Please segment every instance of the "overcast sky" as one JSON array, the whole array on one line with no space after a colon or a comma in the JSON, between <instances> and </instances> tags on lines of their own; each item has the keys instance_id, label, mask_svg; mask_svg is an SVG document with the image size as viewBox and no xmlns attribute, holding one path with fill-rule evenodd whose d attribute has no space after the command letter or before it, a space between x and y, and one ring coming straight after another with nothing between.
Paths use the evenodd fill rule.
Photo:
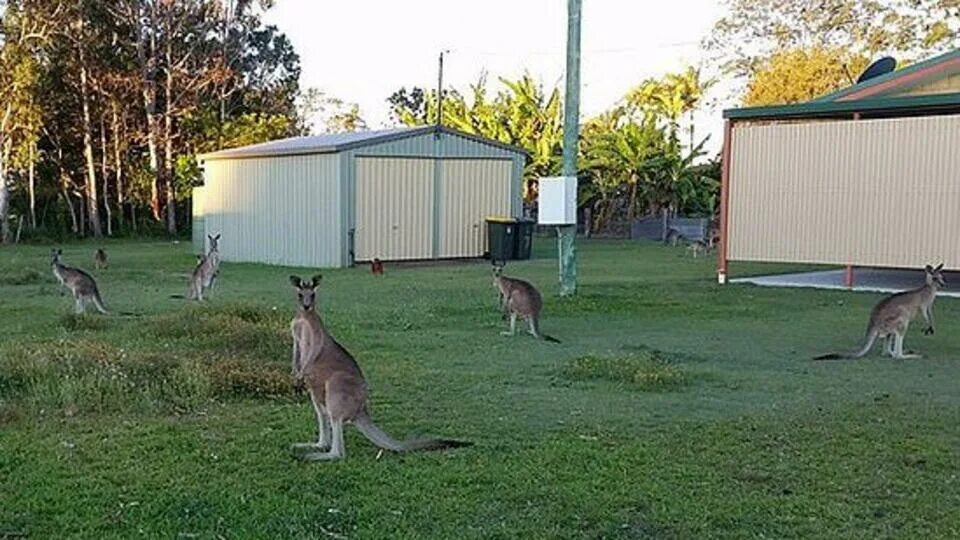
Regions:
<instances>
[{"instance_id":1,"label":"overcast sky","mask_svg":"<svg viewBox=\"0 0 960 540\"><path fill-rule=\"evenodd\" d=\"M446 87L466 88L485 69L494 83L496 76L516 77L526 70L547 86L562 85L566 32L566 0L487 0L466 2L455 0L276 0L276 6L264 16L289 36L302 59L302 86L315 87L346 101L358 103L371 128L389 124L387 97L401 86L436 86L438 52L447 48L444 78ZM701 62L699 43L721 11L718 0L584 0L582 22L582 85L581 114L586 118L611 106L632 86L649 77ZM701 113L697 131L713 134L711 148L718 148L721 123L718 111Z\"/></svg>"}]
</instances>

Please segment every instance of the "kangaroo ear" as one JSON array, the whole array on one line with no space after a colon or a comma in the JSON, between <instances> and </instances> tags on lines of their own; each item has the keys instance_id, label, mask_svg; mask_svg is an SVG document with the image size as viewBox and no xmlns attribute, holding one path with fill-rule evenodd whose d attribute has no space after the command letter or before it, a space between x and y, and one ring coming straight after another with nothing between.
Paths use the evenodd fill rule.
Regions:
<instances>
[{"instance_id":1,"label":"kangaroo ear","mask_svg":"<svg viewBox=\"0 0 960 540\"><path fill-rule=\"evenodd\" d=\"M316 288L320 283L322 276L321 274L316 274L311 278L312 284L312 288Z\"/></svg>"},{"instance_id":2,"label":"kangaroo ear","mask_svg":"<svg viewBox=\"0 0 960 540\"><path fill-rule=\"evenodd\" d=\"M934 268L935 271L941 271L944 265L944 263L940 263L937 267Z\"/></svg>"},{"instance_id":3,"label":"kangaroo ear","mask_svg":"<svg viewBox=\"0 0 960 540\"><path fill-rule=\"evenodd\" d=\"M215 237L214 236L214 240L218 240L217 241L221 238L221 233L217 233Z\"/></svg>"},{"instance_id":4,"label":"kangaroo ear","mask_svg":"<svg viewBox=\"0 0 960 540\"><path fill-rule=\"evenodd\" d=\"M290 275L289 280L292 286L297 289L301 288L301 285L302 281L300 277L294 275Z\"/></svg>"},{"instance_id":5,"label":"kangaroo ear","mask_svg":"<svg viewBox=\"0 0 960 540\"><path fill-rule=\"evenodd\" d=\"M933 271L933 267L931 265L927 264L925 267L925 272L930 273Z\"/></svg>"}]
</instances>

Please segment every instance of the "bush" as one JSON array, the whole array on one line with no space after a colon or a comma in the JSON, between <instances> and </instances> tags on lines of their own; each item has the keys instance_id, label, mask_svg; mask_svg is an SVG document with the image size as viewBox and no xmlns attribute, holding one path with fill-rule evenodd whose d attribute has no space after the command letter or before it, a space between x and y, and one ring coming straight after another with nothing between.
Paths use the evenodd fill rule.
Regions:
<instances>
[{"instance_id":1,"label":"bush","mask_svg":"<svg viewBox=\"0 0 960 540\"><path fill-rule=\"evenodd\" d=\"M572 381L595 380L605 380L623 384L646 391L663 391L678 390L689 383L689 378L685 371L674 362L666 358L660 352L643 350L616 355L590 355L572 359L562 370L562 375Z\"/></svg>"},{"instance_id":2,"label":"bush","mask_svg":"<svg viewBox=\"0 0 960 540\"><path fill-rule=\"evenodd\" d=\"M44 275L36 269L30 268L23 268L0 274L0 285L21 286L39 283L44 280Z\"/></svg>"},{"instance_id":3,"label":"bush","mask_svg":"<svg viewBox=\"0 0 960 540\"><path fill-rule=\"evenodd\" d=\"M0 364L0 402L15 404L33 413L52 412L70 416L88 413L133 412L150 413L183 412L198 410L213 400L240 398L274 399L290 394L289 374L284 364L262 364L230 358L167 353L128 351L99 341L77 339L61 341L32 347L8 347Z\"/></svg>"}]
</instances>

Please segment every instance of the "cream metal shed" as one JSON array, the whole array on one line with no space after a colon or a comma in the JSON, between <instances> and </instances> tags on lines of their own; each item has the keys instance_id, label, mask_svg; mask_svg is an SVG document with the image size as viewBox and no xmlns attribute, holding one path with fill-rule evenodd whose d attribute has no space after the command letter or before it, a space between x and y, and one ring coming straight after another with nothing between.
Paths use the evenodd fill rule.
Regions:
<instances>
[{"instance_id":1,"label":"cream metal shed","mask_svg":"<svg viewBox=\"0 0 960 540\"><path fill-rule=\"evenodd\" d=\"M487 248L485 218L490 215L521 216L521 184L526 155L522 149L443 127L429 126L292 138L207 154L200 157L205 185L194 193L194 246L201 250L206 232L223 234L220 249L224 260L315 267L341 267L376 258L386 261L481 257Z\"/></svg>"},{"instance_id":2,"label":"cream metal shed","mask_svg":"<svg viewBox=\"0 0 960 540\"><path fill-rule=\"evenodd\" d=\"M853 266L914 268L943 261L948 269L960 269L960 107L960 50L863 82L811 102L785 106L725 110L720 248L717 274L721 283L727 279L728 261L766 261L835 264L847 267L848 285L852 285Z\"/></svg>"}]
</instances>

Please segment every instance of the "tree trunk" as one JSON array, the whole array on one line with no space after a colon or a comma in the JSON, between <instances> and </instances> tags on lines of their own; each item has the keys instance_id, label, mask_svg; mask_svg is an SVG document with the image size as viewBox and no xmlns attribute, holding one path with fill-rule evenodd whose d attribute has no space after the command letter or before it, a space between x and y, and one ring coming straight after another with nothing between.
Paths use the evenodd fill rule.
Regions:
<instances>
[{"instance_id":1,"label":"tree trunk","mask_svg":"<svg viewBox=\"0 0 960 540\"><path fill-rule=\"evenodd\" d=\"M668 222L669 224L669 207L664 205L661 209L662 217L662 240L666 242L667 238L669 229Z\"/></svg>"},{"instance_id":2,"label":"tree trunk","mask_svg":"<svg viewBox=\"0 0 960 540\"><path fill-rule=\"evenodd\" d=\"M99 215L96 176L96 166L93 154L93 145L91 133L91 123L88 90L88 76L82 44L78 49L80 68L82 113L83 119L83 137L84 153L87 175L86 187L88 212L92 231L96 238L103 237ZM82 20L80 24L82 33Z\"/></svg>"},{"instance_id":3,"label":"tree trunk","mask_svg":"<svg viewBox=\"0 0 960 540\"><path fill-rule=\"evenodd\" d=\"M78 196L79 202L78 206L79 210L79 233L80 237L86 236L86 220L85 205L86 201L84 197L82 191L75 194Z\"/></svg>"},{"instance_id":4,"label":"tree trunk","mask_svg":"<svg viewBox=\"0 0 960 540\"><path fill-rule=\"evenodd\" d=\"M9 216L9 191L7 183L5 162L7 142L0 138L0 244L4 244L9 243L10 239Z\"/></svg>"},{"instance_id":5,"label":"tree trunk","mask_svg":"<svg viewBox=\"0 0 960 540\"><path fill-rule=\"evenodd\" d=\"M111 108L112 114L111 129L113 141L113 151L115 182L115 187L117 195L118 218L117 222L119 230L123 228L123 213L124 197L122 171L122 165L120 143L120 131L117 99L113 99L111 103Z\"/></svg>"},{"instance_id":6,"label":"tree trunk","mask_svg":"<svg viewBox=\"0 0 960 540\"><path fill-rule=\"evenodd\" d=\"M138 10L138 32L137 49L141 72L141 91L147 126L147 141L150 169L154 176L151 186L150 206L153 217L158 222L162 220L159 195L162 179L158 164L157 128L156 123L156 91L154 78L156 63L156 20L155 7L144 8L150 10L149 17ZM148 18L150 22L149 51L147 51L148 46L146 32L142 22Z\"/></svg>"},{"instance_id":7,"label":"tree trunk","mask_svg":"<svg viewBox=\"0 0 960 540\"><path fill-rule=\"evenodd\" d=\"M101 173L103 184L103 190L102 195L104 203L105 218L106 224L106 232L108 236L112 236L112 212L110 204L109 189L109 181L107 160L108 152L106 138L105 122L101 114L100 123L101 166Z\"/></svg>"},{"instance_id":8,"label":"tree trunk","mask_svg":"<svg viewBox=\"0 0 960 540\"><path fill-rule=\"evenodd\" d=\"M164 121L164 141L165 147L163 171L166 187L166 206L167 232L174 236L177 232L176 213L175 188L173 165L173 129L172 108L176 105L172 102L173 98L172 42L168 37L165 48L166 58L165 102Z\"/></svg>"},{"instance_id":9,"label":"tree trunk","mask_svg":"<svg viewBox=\"0 0 960 540\"><path fill-rule=\"evenodd\" d=\"M63 152L62 148L58 148L58 163L60 182L61 193L69 211L71 222L71 229L74 235L79 234L79 226L77 216L70 198L69 187L69 180L68 176L63 168Z\"/></svg>"},{"instance_id":10,"label":"tree trunk","mask_svg":"<svg viewBox=\"0 0 960 540\"><path fill-rule=\"evenodd\" d=\"M28 149L28 185L29 207L30 223L31 229L36 229L37 225L36 218L36 204L35 181L35 144L31 143Z\"/></svg>"}]
</instances>

